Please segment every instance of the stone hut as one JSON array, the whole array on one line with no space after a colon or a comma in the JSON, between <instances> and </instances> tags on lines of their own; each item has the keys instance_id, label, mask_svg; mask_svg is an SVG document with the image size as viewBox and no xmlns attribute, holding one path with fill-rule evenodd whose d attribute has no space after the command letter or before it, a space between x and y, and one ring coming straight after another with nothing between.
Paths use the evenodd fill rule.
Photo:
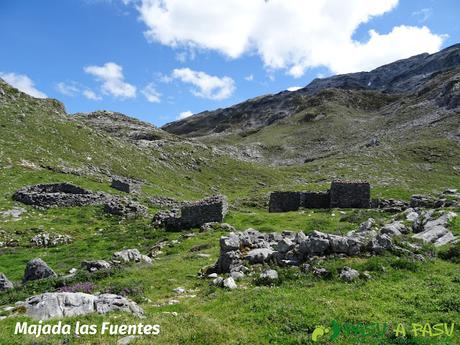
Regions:
<instances>
[{"instance_id":1,"label":"stone hut","mask_svg":"<svg viewBox=\"0 0 460 345\"><path fill-rule=\"evenodd\" d=\"M111 183L111 187L120 191L127 193L137 193L139 192L141 187L141 183L138 181L120 177L114 177Z\"/></svg>"},{"instance_id":2,"label":"stone hut","mask_svg":"<svg viewBox=\"0 0 460 345\"><path fill-rule=\"evenodd\" d=\"M228 204L226 196L214 196L195 202L187 202L178 209L174 209L170 211L162 212L157 213L154 217L153 222L155 226L163 227L169 231L175 231L197 227L210 222L221 222L223 221L228 209Z\"/></svg>"},{"instance_id":3,"label":"stone hut","mask_svg":"<svg viewBox=\"0 0 460 345\"><path fill-rule=\"evenodd\" d=\"M301 192L283 192L277 191L279 192L274 192L270 194L269 207L269 212L286 212L298 210L301 206Z\"/></svg>"},{"instance_id":4,"label":"stone hut","mask_svg":"<svg viewBox=\"0 0 460 345\"><path fill-rule=\"evenodd\" d=\"M330 197L330 208L369 208L371 203L370 183L363 181L353 181L339 180L335 180L331 182Z\"/></svg>"}]
</instances>

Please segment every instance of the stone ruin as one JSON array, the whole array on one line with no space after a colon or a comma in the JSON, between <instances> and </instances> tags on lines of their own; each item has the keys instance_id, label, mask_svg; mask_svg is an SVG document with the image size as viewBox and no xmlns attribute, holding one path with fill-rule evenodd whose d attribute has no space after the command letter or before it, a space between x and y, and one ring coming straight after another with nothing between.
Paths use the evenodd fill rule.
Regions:
<instances>
[{"instance_id":1,"label":"stone ruin","mask_svg":"<svg viewBox=\"0 0 460 345\"><path fill-rule=\"evenodd\" d=\"M214 196L195 202L187 202L179 208L168 211L163 211L156 214L153 219L153 225L157 227L162 227L169 231L176 231L195 227L199 227L206 223L215 222L222 222L227 212L228 206L227 198L224 196Z\"/></svg>"},{"instance_id":2,"label":"stone ruin","mask_svg":"<svg viewBox=\"0 0 460 345\"><path fill-rule=\"evenodd\" d=\"M57 183L53 184L41 184L32 186L28 186L19 190L14 193L13 198L16 201L29 205L47 208L58 207L68 207L90 205L102 203L107 200L107 196L103 193L94 193L74 185L67 183Z\"/></svg>"},{"instance_id":3,"label":"stone ruin","mask_svg":"<svg viewBox=\"0 0 460 345\"><path fill-rule=\"evenodd\" d=\"M369 208L371 200L370 197L370 184L365 181L354 181L336 180L331 182L330 197L330 208Z\"/></svg>"},{"instance_id":4,"label":"stone ruin","mask_svg":"<svg viewBox=\"0 0 460 345\"><path fill-rule=\"evenodd\" d=\"M330 200L330 195L329 191L325 192L275 192L271 193L269 203L269 212L282 212L295 211L301 208L329 208Z\"/></svg>"},{"instance_id":5,"label":"stone ruin","mask_svg":"<svg viewBox=\"0 0 460 345\"><path fill-rule=\"evenodd\" d=\"M445 211L438 214L434 210L409 209L396 216L391 222L378 227L374 219L370 218L361 224L358 229L351 231L344 235L325 233L318 231L313 231L308 234L302 232L284 231L280 233L266 233L251 229L241 232L232 232L220 238L220 254L216 263L202 270L202 274L206 275L238 272L247 273L250 265L259 264L273 264L281 266L299 266L306 262L321 258L334 257L379 255L389 251L397 255L409 256L417 260L425 260L420 253L423 243L430 243L437 247L452 243L456 243L460 240L448 229L448 224L457 216L454 212Z\"/></svg>"},{"instance_id":6,"label":"stone ruin","mask_svg":"<svg viewBox=\"0 0 460 345\"><path fill-rule=\"evenodd\" d=\"M114 177L111 183L111 187L120 191L127 193L136 193L140 192L141 187L141 183L138 181L121 177Z\"/></svg>"},{"instance_id":7,"label":"stone ruin","mask_svg":"<svg viewBox=\"0 0 460 345\"><path fill-rule=\"evenodd\" d=\"M282 212L295 211L301 208L316 208L320 209L331 208L369 208L371 204L370 195L370 186L368 182L358 181L351 181L336 180L332 181L330 190L323 192L274 192L270 194L269 205L269 212Z\"/></svg>"},{"instance_id":8,"label":"stone ruin","mask_svg":"<svg viewBox=\"0 0 460 345\"><path fill-rule=\"evenodd\" d=\"M101 192L93 192L68 183L56 183L54 184L41 184L22 188L14 193L13 199L28 205L45 208L62 207L70 207L90 205L104 205L104 211L107 213L124 217L145 216L148 214L148 209L144 206L134 201L120 197Z\"/></svg>"}]
</instances>

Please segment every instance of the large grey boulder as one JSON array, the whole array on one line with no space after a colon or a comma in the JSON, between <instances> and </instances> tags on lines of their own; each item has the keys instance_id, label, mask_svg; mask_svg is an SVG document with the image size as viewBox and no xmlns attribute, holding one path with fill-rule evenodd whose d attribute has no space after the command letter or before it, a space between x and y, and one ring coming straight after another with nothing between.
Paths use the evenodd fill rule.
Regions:
<instances>
[{"instance_id":1,"label":"large grey boulder","mask_svg":"<svg viewBox=\"0 0 460 345\"><path fill-rule=\"evenodd\" d=\"M239 251L230 251L226 252L221 252L221 254L215 266L216 271L220 273L232 272L242 265L241 254Z\"/></svg>"},{"instance_id":2,"label":"large grey boulder","mask_svg":"<svg viewBox=\"0 0 460 345\"><path fill-rule=\"evenodd\" d=\"M220 239L220 247L222 252L234 251L239 249L240 245L240 241L239 237L236 234L232 233L228 236L222 236Z\"/></svg>"},{"instance_id":3,"label":"large grey boulder","mask_svg":"<svg viewBox=\"0 0 460 345\"><path fill-rule=\"evenodd\" d=\"M108 312L115 311L129 312L137 316L143 316L143 311L136 303L121 296L113 294L102 294L97 296L97 299L95 303L95 310L97 313L104 314Z\"/></svg>"},{"instance_id":4,"label":"large grey boulder","mask_svg":"<svg viewBox=\"0 0 460 345\"><path fill-rule=\"evenodd\" d=\"M23 283L30 281L57 277L57 275L41 258L37 258L27 262L26 266L23 279Z\"/></svg>"},{"instance_id":5,"label":"large grey boulder","mask_svg":"<svg viewBox=\"0 0 460 345\"><path fill-rule=\"evenodd\" d=\"M275 252L272 249L268 248L258 248L249 251L245 258L247 260L252 264L257 264L269 262L272 258Z\"/></svg>"},{"instance_id":6,"label":"large grey boulder","mask_svg":"<svg viewBox=\"0 0 460 345\"><path fill-rule=\"evenodd\" d=\"M379 234L370 242L369 243L369 247L370 251L379 254L383 253L385 250L389 250L394 248L393 242L391 237L387 234Z\"/></svg>"},{"instance_id":7,"label":"large grey boulder","mask_svg":"<svg viewBox=\"0 0 460 345\"><path fill-rule=\"evenodd\" d=\"M270 285L278 281L279 277L278 278L278 273L276 270L270 269L268 270L266 270L260 274L259 279L260 283L267 285Z\"/></svg>"},{"instance_id":8,"label":"large grey boulder","mask_svg":"<svg viewBox=\"0 0 460 345\"><path fill-rule=\"evenodd\" d=\"M427 243L432 243L436 246L441 246L456 241L457 239L447 228L448 223L457 216L455 212L447 212L438 218L427 222L423 226L423 231L413 235L413 238L419 239Z\"/></svg>"},{"instance_id":9,"label":"large grey boulder","mask_svg":"<svg viewBox=\"0 0 460 345\"><path fill-rule=\"evenodd\" d=\"M360 275L358 271L349 267L346 266L342 268L342 269L339 276L342 280L347 282L351 282L359 278L359 274Z\"/></svg>"},{"instance_id":10,"label":"large grey boulder","mask_svg":"<svg viewBox=\"0 0 460 345\"><path fill-rule=\"evenodd\" d=\"M95 272L101 270L107 270L111 268L112 266L113 265L109 262L104 260L95 260L91 261L85 261L81 262L81 267L85 269L90 272Z\"/></svg>"},{"instance_id":11,"label":"large grey boulder","mask_svg":"<svg viewBox=\"0 0 460 345\"><path fill-rule=\"evenodd\" d=\"M282 253L285 253L292 249L294 247L294 243L291 239L287 238L283 238L285 239L281 239L277 244L277 250Z\"/></svg>"},{"instance_id":12,"label":"large grey boulder","mask_svg":"<svg viewBox=\"0 0 460 345\"><path fill-rule=\"evenodd\" d=\"M382 228L380 232L383 234L387 234L390 236L400 236L403 234L407 234L408 230L404 224L400 221L394 221L394 222L387 224L385 224Z\"/></svg>"},{"instance_id":13,"label":"large grey boulder","mask_svg":"<svg viewBox=\"0 0 460 345\"><path fill-rule=\"evenodd\" d=\"M331 250L334 253L339 254L356 255L360 253L363 247L363 243L359 239L351 237L334 235L329 235Z\"/></svg>"},{"instance_id":14,"label":"large grey boulder","mask_svg":"<svg viewBox=\"0 0 460 345\"><path fill-rule=\"evenodd\" d=\"M309 235L300 245L300 252L305 256L319 255L323 255L330 250L330 246L329 235L322 233L318 231L315 231Z\"/></svg>"},{"instance_id":15,"label":"large grey boulder","mask_svg":"<svg viewBox=\"0 0 460 345\"><path fill-rule=\"evenodd\" d=\"M8 290L15 288L14 287L13 283L2 273L0 273L0 292Z\"/></svg>"},{"instance_id":16,"label":"large grey boulder","mask_svg":"<svg viewBox=\"0 0 460 345\"><path fill-rule=\"evenodd\" d=\"M233 278L231 277L229 277L223 280L223 287L232 290L237 288L237 286Z\"/></svg>"},{"instance_id":17,"label":"large grey boulder","mask_svg":"<svg viewBox=\"0 0 460 345\"><path fill-rule=\"evenodd\" d=\"M135 262L139 262L152 263L152 259L149 257L140 253L138 249L124 249L126 250L119 251L114 253L112 259L112 260L117 261L119 261L123 263Z\"/></svg>"},{"instance_id":18,"label":"large grey boulder","mask_svg":"<svg viewBox=\"0 0 460 345\"><path fill-rule=\"evenodd\" d=\"M97 296L83 293L56 292L54 293L46 293L28 298L23 305L26 309L26 315L36 320L45 320L57 318L71 317L93 313L97 313L104 314L111 311L120 311L129 312L137 316L142 316L144 311L135 303L121 296L109 294L105 294Z\"/></svg>"}]
</instances>

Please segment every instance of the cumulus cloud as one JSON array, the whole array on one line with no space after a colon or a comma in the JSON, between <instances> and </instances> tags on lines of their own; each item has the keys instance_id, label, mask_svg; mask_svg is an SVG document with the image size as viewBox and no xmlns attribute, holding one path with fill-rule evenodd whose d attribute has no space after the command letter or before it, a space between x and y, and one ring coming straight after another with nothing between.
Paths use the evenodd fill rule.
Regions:
<instances>
[{"instance_id":1,"label":"cumulus cloud","mask_svg":"<svg viewBox=\"0 0 460 345\"><path fill-rule=\"evenodd\" d=\"M178 117L179 121L180 120L184 119L193 115L194 114L190 111L183 111L185 112L181 112Z\"/></svg>"},{"instance_id":2,"label":"cumulus cloud","mask_svg":"<svg viewBox=\"0 0 460 345\"><path fill-rule=\"evenodd\" d=\"M109 94L117 98L123 99L136 97L136 87L124 81L123 70L121 66L112 62L108 62L101 66L88 66L84 67L84 71L89 74L97 78L102 84L101 89L104 94Z\"/></svg>"},{"instance_id":3,"label":"cumulus cloud","mask_svg":"<svg viewBox=\"0 0 460 345\"><path fill-rule=\"evenodd\" d=\"M291 86L293 87L289 87L288 86L287 91L291 91L290 92L296 91L302 88L301 86Z\"/></svg>"},{"instance_id":4,"label":"cumulus cloud","mask_svg":"<svg viewBox=\"0 0 460 345\"><path fill-rule=\"evenodd\" d=\"M253 81L254 79L254 78L253 74L249 74L251 75L247 75L245 78L246 81Z\"/></svg>"},{"instance_id":5,"label":"cumulus cloud","mask_svg":"<svg viewBox=\"0 0 460 345\"><path fill-rule=\"evenodd\" d=\"M60 93L66 96L73 97L78 95L82 95L88 99L97 101L102 99L102 97L94 92L94 91L75 81L69 82L60 82L56 84L56 90Z\"/></svg>"},{"instance_id":6,"label":"cumulus cloud","mask_svg":"<svg viewBox=\"0 0 460 345\"><path fill-rule=\"evenodd\" d=\"M33 81L26 75L22 74L10 73L6 73L0 72L0 77L12 86L25 93L33 97L40 98L47 98L47 95L36 88Z\"/></svg>"},{"instance_id":7,"label":"cumulus cloud","mask_svg":"<svg viewBox=\"0 0 460 345\"><path fill-rule=\"evenodd\" d=\"M142 92L147 100L148 101L152 103L160 103L161 99L161 94L156 90L154 85L153 83L149 83L141 92Z\"/></svg>"},{"instance_id":8,"label":"cumulus cloud","mask_svg":"<svg viewBox=\"0 0 460 345\"><path fill-rule=\"evenodd\" d=\"M172 73L172 77L186 83L191 84L195 87L191 91L195 96L207 99L216 100L222 100L231 96L235 89L235 84L232 78L225 76L220 78L216 76L211 76L204 72L191 70L190 68L182 68L180 69L174 69Z\"/></svg>"},{"instance_id":9,"label":"cumulus cloud","mask_svg":"<svg viewBox=\"0 0 460 345\"><path fill-rule=\"evenodd\" d=\"M93 90L87 89L86 89L82 91L83 96L87 98L88 99L97 101L102 99L102 97L101 96L96 94Z\"/></svg>"},{"instance_id":10,"label":"cumulus cloud","mask_svg":"<svg viewBox=\"0 0 460 345\"><path fill-rule=\"evenodd\" d=\"M433 10L430 8L423 8L419 10L412 12L412 16L414 16L418 18L419 22L426 22L431 17Z\"/></svg>"},{"instance_id":11,"label":"cumulus cloud","mask_svg":"<svg viewBox=\"0 0 460 345\"><path fill-rule=\"evenodd\" d=\"M373 30L369 31L369 39L365 42L358 42L351 37L358 27L372 18L390 11L396 7L398 0L321 0L315 1L293 0L220 0L217 7L214 0L143 0L138 7L141 19L147 26L145 33L147 39L172 47L215 50L231 58L237 58L246 53L257 52L267 69L283 69L296 78L302 76L308 68L325 66L335 73L344 73L371 69L394 60L425 52L431 53L440 49L444 36L432 33L427 27L401 26L394 27L389 33L380 33Z\"/></svg>"},{"instance_id":12,"label":"cumulus cloud","mask_svg":"<svg viewBox=\"0 0 460 345\"><path fill-rule=\"evenodd\" d=\"M56 90L60 93L67 96L72 97L77 95L80 91L78 86L73 82L71 83L60 82L56 84Z\"/></svg>"}]
</instances>

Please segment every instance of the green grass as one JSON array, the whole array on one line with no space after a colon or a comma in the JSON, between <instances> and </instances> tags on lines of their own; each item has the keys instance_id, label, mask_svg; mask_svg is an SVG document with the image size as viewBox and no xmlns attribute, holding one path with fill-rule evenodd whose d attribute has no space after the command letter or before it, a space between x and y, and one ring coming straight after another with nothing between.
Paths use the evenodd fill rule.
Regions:
<instances>
[{"instance_id":1,"label":"green grass","mask_svg":"<svg viewBox=\"0 0 460 345\"><path fill-rule=\"evenodd\" d=\"M460 323L460 276L458 262L458 245L441 248L437 258L422 263L393 255L324 260L314 263L332 270L332 279L322 280L293 268L278 268L281 283L271 287L258 286L257 273L265 267L255 267L256 273L238 282L239 289L231 291L209 286L209 281L196 277L201 268L214 263L219 256L219 237L226 233L200 233L195 229L196 236L186 240L180 233L169 233L151 228L150 218L126 220L104 214L101 207L88 207L41 210L13 202L12 195L18 189L32 183L70 182L92 190L120 194L109 187L109 174L129 176L144 180L142 192L136 199L145 204L151 195L169 196L182 200L191 200L218 193L228 195L231 208L225 221L242 231L251 227L264 232L289 230L309 232L315 230L344 234L372 216L380 225L392 216L372 210L301 210L297 212L269 214L265 207L269 192L276 190L326 190L333 178L367 179L372 183L372 197L408 199L414 193L438 193L447 187L460 189L460 176L455 168L460 166L458 145L449 140L427 135L429 129L409 135L408 142L400 143L396 137L390 145L370 150L352 150L305 164L283 167L238 161L226 155L218 155L209 147L197 147L175 138L167 139L161 148L140 148L128 142L97 131L66 116L57 101L32 99L1 84L2 88L16 99L0 99L0 212L19 205L28 211L17 221L0 218L0 242L5 238L19 240L19 247L0 248L0 271L17 283L21 280L26 262L39 256L61 275L85 259L110 259L113 252L126 248L137 248L145 254L159 240L179 240L180 244L164 248L152 266L131 265L108 272L93 274L81 273L68 281L56 280L34 282L0 295L0 305L11 305L34 294L55 290L65 284L93 282L96 292L108 291L122 293L138 302L146 312L146 319L139 320L128 314L89 315L64 320L72 325L76 322L101 324L104 320L116 323L158 323L162 327L160 336L139 338L135 344L312 344L310 336L317 325L329 326L334 319L340 322L404 322L451 322ZM339 92L333 102L302 111L327 111L340 140L354 142L364 120L376 121L375 126L398 123L394 116L380 117L372 109L380 100L365 98L357 111L346 106ZM259 139L275 152L281 140L297 145L300 137L319 141L331 122L299 123L302 113L276 128L271 126L245 138L227 137L229 143L238 139L243 145ZM40 337L39 344L115 344L119 336ZM0 345L33 344L34 338L13 335L14 323L29 319L18 315L0 321ZM42 231L71 235L75 239L72 244L49 248L29 247L30 238ZM338 278L338 270L344 266L370 272L372 279L345 283ZM82 168L82 176L53 172L40 166ZM186 288L193 297L180 298L171 290L180 286ZM342 338L334 342L323 341L322 344L357 344L356 339ZM460 235L460 217L449 225L455 235ZM400 113L401 118L411 119L410 107ZM172 298L181 300L179 304L163 305ZM308 150L308 141L300 143L299 149ZM460 343L458 330L451 344ZM389 335L385 343L395 343ZM210 254L209 259L196 253ZM27 167L29 161L37 167ZM0 316L6 314L0 307Z\"/></svg>"}]
</instances>

